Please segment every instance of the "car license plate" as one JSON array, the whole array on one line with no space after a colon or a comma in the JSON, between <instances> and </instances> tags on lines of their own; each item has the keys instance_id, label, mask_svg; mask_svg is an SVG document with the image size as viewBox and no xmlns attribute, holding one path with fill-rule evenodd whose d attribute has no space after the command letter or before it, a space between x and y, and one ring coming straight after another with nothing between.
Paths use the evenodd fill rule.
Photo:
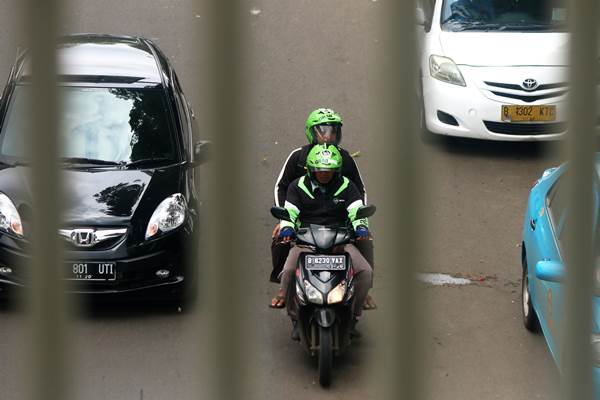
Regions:
<instances>
[{"instance_id":1,"label":"car license plate","mask_svg":"<svg viewBox=\"0 0 600 400\"><path fill-rule=\"evenodd\" d=\"M306 258L305 266L307 270L339 271L344 271L346 268L346 255L307 255Z\"/></svg>"},{"instance_id":2,"label":"car license plate","mask_svg":"<svg viewBox=\"0 0 600 400\"><path fill-rule=\"evenodd\" d=\"M514 105L502 105L501 118L503 122L549 122L556 120L556 105L543 105L545 106L537 105L528 106Z\"/></svg>"},{"instance_id":3,"label":"car license plate","mask_svg":"<svg viewBox=\"0 0 600 400\"><path fill-rule=\"evenodd\" d=\"M74 262L72 263L67 263L66 268L66 279L76 281L116 281L116 264L113 262Z\"/></svg>"}]
</instances>

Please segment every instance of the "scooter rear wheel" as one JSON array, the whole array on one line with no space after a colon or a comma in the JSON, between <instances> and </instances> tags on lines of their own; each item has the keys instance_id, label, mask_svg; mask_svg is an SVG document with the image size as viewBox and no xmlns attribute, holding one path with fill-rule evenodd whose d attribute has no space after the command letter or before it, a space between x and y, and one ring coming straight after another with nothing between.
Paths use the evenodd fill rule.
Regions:
<instances>
[{"instance_id":1,"label":"scooter rear wheel","mask_svg":"<svg viewBox=\"0 0 600 400\"><path fill-rule=\"evenodd\" d=\"M319 366L319 384L324 387L330 386L331 380L333 357L332 328L319 327L319 358L318 362Z\"/></svg>"}]
</instances>

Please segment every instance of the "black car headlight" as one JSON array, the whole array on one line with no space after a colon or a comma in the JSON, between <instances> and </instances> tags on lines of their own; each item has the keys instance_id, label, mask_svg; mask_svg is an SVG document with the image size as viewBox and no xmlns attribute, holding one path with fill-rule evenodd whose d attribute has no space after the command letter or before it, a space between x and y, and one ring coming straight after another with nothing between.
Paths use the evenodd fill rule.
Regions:
<instances>
[{"instance_id":1,"label":"black car headlight","mask_svg":"<svg viewBox=\"0 0 600 400\"><path fill-rule=\"evenodd\" d=\"M0 193L0 230L20 236L23 236L23 230L20 216L14 204L9 197L2 193Z\"/></svg>"},{"instance_id":2,"label":"black car headlight","mask_svg":"<svg viewBox=\"0 0 600 400\"><path fill-rule=\"evenodd\" d=\"M146 240L154 237L159 234L173 230L182 225L185 219L186 213L186 202L184 197L181 193L176 193L163 200L157 207L150 219L146 231L145 238Z\"/></svg>"}]
</instances>

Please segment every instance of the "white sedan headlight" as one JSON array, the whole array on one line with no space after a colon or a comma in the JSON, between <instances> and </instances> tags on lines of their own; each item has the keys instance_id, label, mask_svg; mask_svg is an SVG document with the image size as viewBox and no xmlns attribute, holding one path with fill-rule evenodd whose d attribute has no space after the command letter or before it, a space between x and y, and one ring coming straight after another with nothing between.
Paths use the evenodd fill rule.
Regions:
<instances>
[{"instance_id":1,"label":"white sedan headlight","mask_svg":"<svg viewBox=\"0 0 600 400\"><path fill-rule=\"evenodd\" d=\"M145 238L148 239L153 237L160 233L168 232L182 225L185 219L186 211L186 201L182 194L177 193L168 197L160 203L152 215L148 224L146 231Z\"/></svg>"},{"instance_id":2,"label":"white sedan headlight","mask_svg":"<svg viewBox=\"0 0 600 400\"><path fill-rule=\"evenodd\" d=\"M466 83L458 67L453 60L447 57L431 55L429 60L430 72L432 77L441 81L452 84L462 86L466 86Z\"/></svg>"},{"instance_id":3,"label":"white sedan headlight","mask_svg":"<svg viewBox=\"0 0 600 400\"><path fill-rule=\"evenodd\" d=\"M23 236L23 230L20 217L18 212L12 201L4 194L0 192L0 230L18 235L19 236Z\"/></svg>"}]
</instances>

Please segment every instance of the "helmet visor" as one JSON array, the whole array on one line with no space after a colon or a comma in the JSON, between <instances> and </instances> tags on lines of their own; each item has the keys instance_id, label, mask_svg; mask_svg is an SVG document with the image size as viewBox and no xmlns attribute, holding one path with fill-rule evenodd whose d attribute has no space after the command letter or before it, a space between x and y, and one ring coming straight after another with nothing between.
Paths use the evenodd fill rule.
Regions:
<instances>
[{"instance_id":1,"label":"helmet visor","mask_svg":"<svg viewBox=\"0 0 600 400\"><path fill-rule=\"evenodd\" d=\"M337 124L320 124L322 125L317 125L312 128L315 139L318 144L337 144L341 136L341 125Z\"/></svg>"}]
</instances>

